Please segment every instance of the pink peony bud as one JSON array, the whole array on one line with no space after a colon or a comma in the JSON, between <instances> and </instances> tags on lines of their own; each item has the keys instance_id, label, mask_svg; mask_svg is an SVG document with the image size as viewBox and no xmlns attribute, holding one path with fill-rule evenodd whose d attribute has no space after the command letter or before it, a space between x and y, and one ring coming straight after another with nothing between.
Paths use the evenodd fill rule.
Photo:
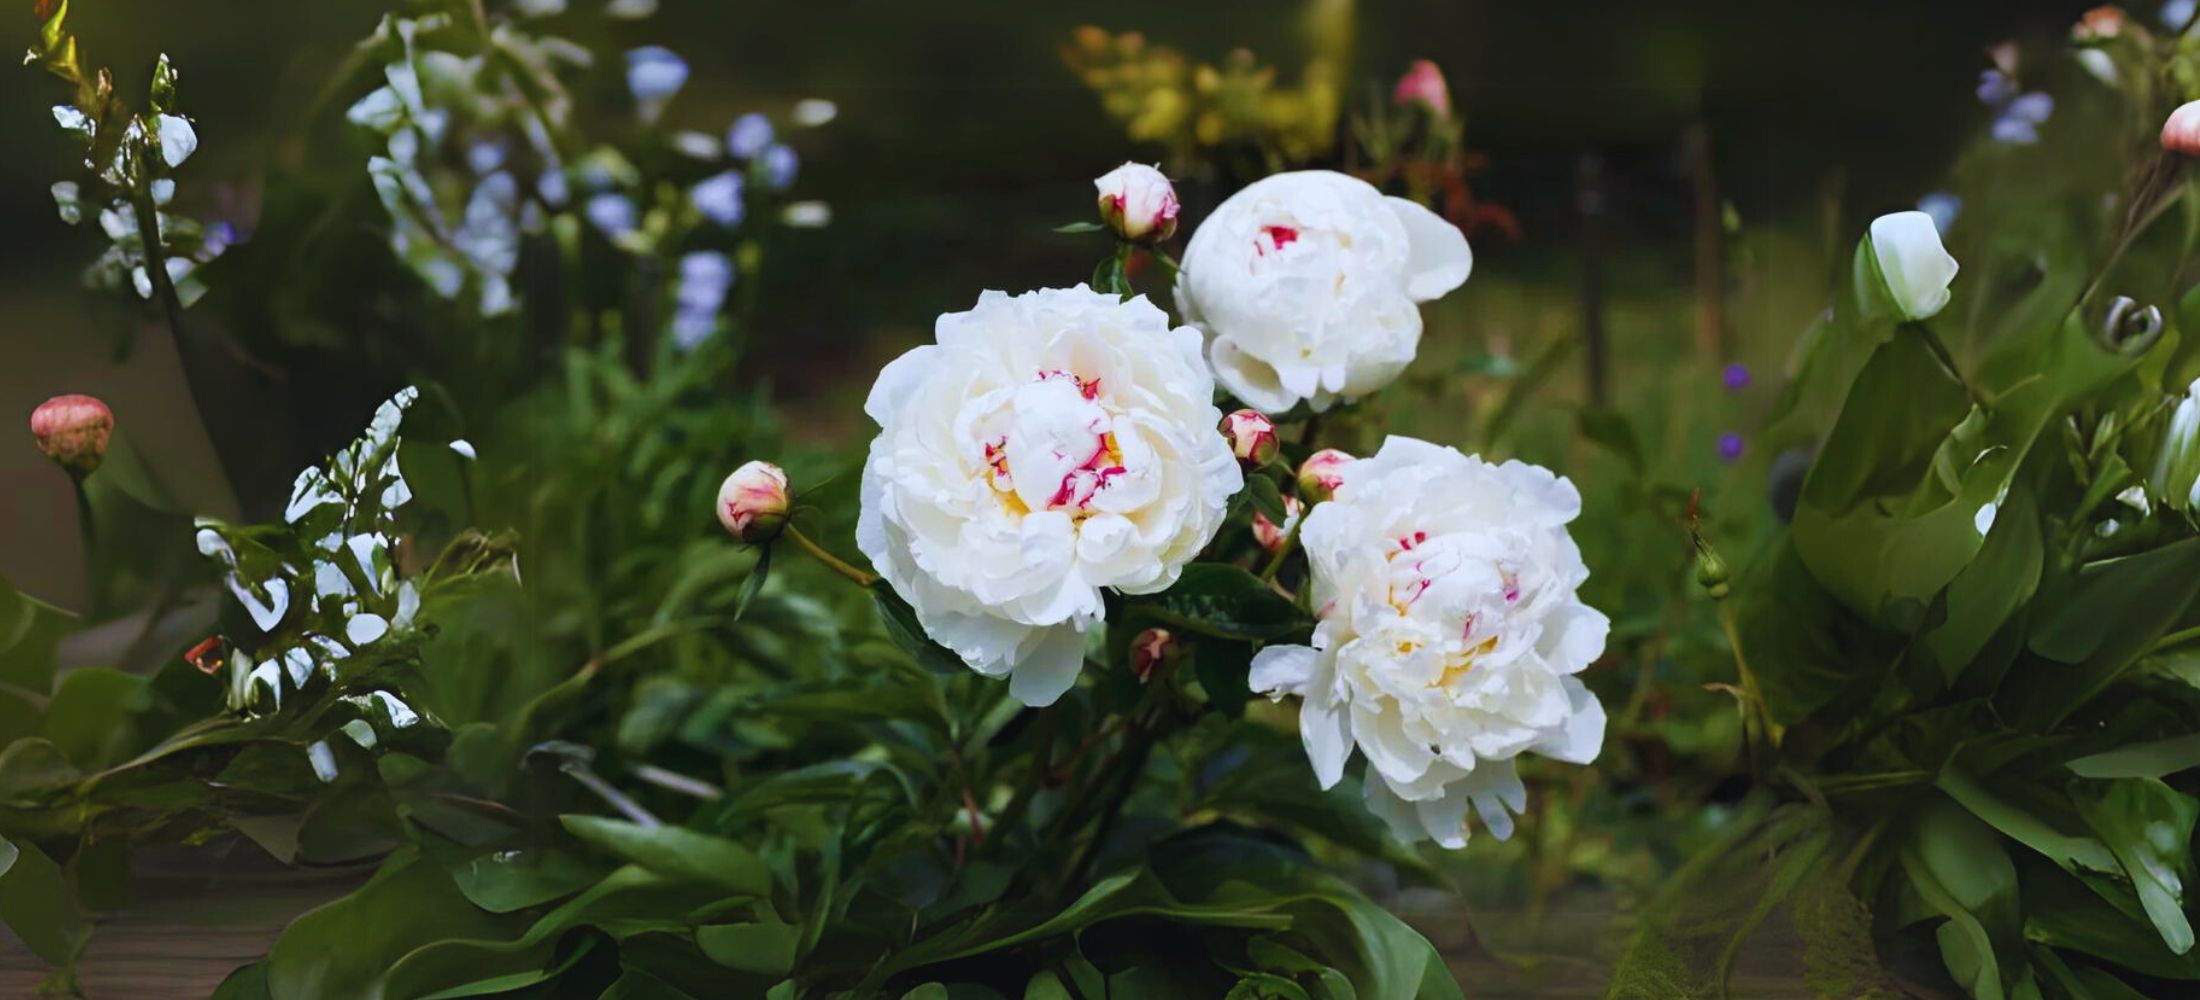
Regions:
<instances>
[{"instance_id":1,"label":"pink peony bud","mask_svg":"<svg viewBox=\"0 0 2200 1000\"><path fill-rule=\"evenodd\" d=\"M1357 459L1337 449L1322 449L1311 456L1299 467L1297 479L1300 496L1309 502L1319 502L1329 500L1341 483L1343 469Z\"/></svg>"},{"instance_id":2,"label":"pink peony bud","mask_svg":"<svg viewBox=\"0 0 2200 1000\"><path fill-rule=\"evenodd\" d=\"M1432 60L1421 59L1413 62L1406 73L1400 78L1394 90L1393 100L1396 105L1421 104L1438 118L1448 118L1452 112L1447 83L1441 71Z\"/></svg>"},{"instance_id":3,"label":"pink peony bud","mask_svg":"<svg viewBox=\"0 0 2200 1000\"><path fill-rule=\"evenodd\" d=\"M1264 466L1276 457L1279 447L1275 425L1269 417L1252 409L1241 409L1224 416L1221 428L1239 462L1249 469Z\"/></svg>"},{"instance_id":4,"label":"pink peony bud","mask_svg":"<svg viewBox=\"0 0 2200 1000\"><path fill-rule=\"evenodd\" d=\"M1134 242L1161 242L1174 235L1180 204L1169 180L1156 168L1134 163L1126 163L1095 180L1099 211L1105 224L1122 239Z\"/></svg>"},{"instance_id":5,"label":"pink peony bud","mask_svg":"<svg viewBox=\"0 0 2200 1000\"><path fill-rule=\"evenodd\" d=\"M2120 8L2112 5L2101 5L2085 12L2072 31L2073 39L2082 42L2095 42L2118 37L2121 33L2127 17Z\"/></svg>"},{"instance_id":6,"label":"pink peony bud","mask_svg":"<svg viewBox=\"0 0 2200 1000\"><path fill-rule=\"evenodd\" d=\"M1141 682L1148 680L1156 668L1177 654L1177 645L1172 634L1167 629L1150 628L1136 635L1131 644L1131 665L1134 673Z\"/></svg>"},{"instance_id":7,"label":"pink peony bud","mask_svg":"<svg viewBox=\"0 0 2200 1000\"><path fill-rule=\"evenodd\" d=\"M2168 118L2161 132L2161 146L2168 151L2184 155L2200 155L2200 100L2181 105Z\"/></svg>"},{"instance_id":8,"label":"pink peony bud","mask_svg":"<svg viewBox=\"0 0 2200 1000\"><path fill-rule=\"evenodd\" d=\"M758 543L768 541L777 535L787 520L789 507L788 482L785 472L775 465L761 461L751 461L738 468L722 483L717 499L719 520L733 537L743 542Z\"/></svg>"},{"instance_id":9,"label":"pink peony bud","mask_svg":"<svg viewBox=\"0 0 2200 1000\"><path fill-rule=\"evenodd\" d=\"M34 409L30 422L39 450L47 457L80 478L96 470L102 463L107 452L114 425L113 413L103 402L89 395L68 394L51 398Z\"/></svg>"},{"instance_id":10,"label":"pink peony bud","mask_svg":"<svg viewBox=\"0 0 2200 1000\"><path fill-rule=\"evenodd\" d=\"M1286 515L1285 523L1279 526L1257 511L1253 515L1252 528L1255 538L1261 548L1272 554L1280 551L1299 520L1304 508L1303 504L1297 497L1284 497L1283 501Z\"/></svg>"}]
</instances>

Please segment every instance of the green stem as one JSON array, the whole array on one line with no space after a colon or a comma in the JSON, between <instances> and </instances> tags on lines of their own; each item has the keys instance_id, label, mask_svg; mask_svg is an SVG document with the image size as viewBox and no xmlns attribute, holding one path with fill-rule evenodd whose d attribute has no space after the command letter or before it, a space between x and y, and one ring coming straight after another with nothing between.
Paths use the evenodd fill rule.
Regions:
<instances>
[{"instance_id":1,"label":"green stem","mask_svg":"<svg viewBox=\"0 0 2200 1000\"><path fill-rule=\"evenodd\" d=\"M1300 516L1293 521L1288 533L1259 576L1263 582L1273 583L1289 554L1295 549L1302 528L1311 509L1302 509Z\"/></svg>"},{"instance_id":2,"label":"green stem","mask_svg":"<svg viewBox=\"0 0 2200 1000\"><path fill-rule=\"evenodd\" d=\"M790 523L784 528L784 534L792 539L811 556L829 568L860 586L869 587L879 579L877 575L860 569L835 556Z\"/></svg>"}]
</instances>

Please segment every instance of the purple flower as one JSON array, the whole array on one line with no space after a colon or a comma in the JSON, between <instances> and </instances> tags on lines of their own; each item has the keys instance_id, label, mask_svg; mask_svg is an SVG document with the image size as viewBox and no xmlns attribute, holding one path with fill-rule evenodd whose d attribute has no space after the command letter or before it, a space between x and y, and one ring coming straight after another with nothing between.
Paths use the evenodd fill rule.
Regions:
<instances>
[{"instance_id":1,"label":"purple flower","mask_svg":"<svg viewBox=\"0 0 2200 1000\"><path fill-rule=\"evenodd\" d=\"M799 170L799 158L791 148L783 145L773 145L765 151L763 159L766 183L774 190L785 190L793 184Z\"/></svg>"},{"instance_id":2,"label":"purple flower","mask_svg":"<svg viewBox=\"0 0 2200 1000\"><path fill-rule=\"evenodd\" d=\"M734 281L735 271L732 261L726 254L714 251L698 251L684 255L679 261L679 278L675 291L675 312L673 323L674 342L683 350L690 350L705 340L716 328L717 316Z\"/></svg>"},{"instance_id":3,"label":"purple flower","mask_svg":"<svg viewBox=\"0 0 2200 1000\"><path fill-rule=\"evenodd\" d=\"M727 138L728 151L735 157L741 159L750 159L762 154L773 141L774 132L770 121L763 114L752 112L741 115L730 127Z\"/></svg>"},{"instance_id":4,"label":"purple flower","mask_svg":"<svg viewBox=\"0 0 2200 1000\"><path fill-rule=\"evenodd\" d=\"M1750 384L1751 376L1747 367L1740 362L1727 364L1723 372L1723 383L1726 389L1731 392L1739 392Z\"/></svg>"},{"instance_id":5,"label":"purple flower","mask_svg":"<svg viewBox=\"0 0 2200 1000\"><path fill-rule=\"evenodd\" d=\"M2037 128L2051 117L2054 106L2053 97L2043 92L2028 92L2020 95L2008 102L1993 124L1991 131L1996 141L2011 144L2032 144L2038 141Z\"/></svg>"},{"instance_id":6,"label":"purple flower","mask_svg":"<svg viewBox=\"0 0 2200 1000\"><path fill-rule=\"evenodd\" d=\"M1744 449L1744 440L1740 434L1733 432L1727 432L1720 435L1718 440L1717 449L1720 457L1723 461L1732 462L1740 458Z\"/></svg>"},{"instance_id":7,"label":"purple flower","mask_svg":"<svg viewBox=\"0 0 2200 1000\"><path fill-rule=\"evenodd\" d=\"M701 181L690 192L691 201L703 216L718 225L730 228L738 225L744 217L743 191L744 177L737 172L729 170Z\"/></svg>"}]
</instances>

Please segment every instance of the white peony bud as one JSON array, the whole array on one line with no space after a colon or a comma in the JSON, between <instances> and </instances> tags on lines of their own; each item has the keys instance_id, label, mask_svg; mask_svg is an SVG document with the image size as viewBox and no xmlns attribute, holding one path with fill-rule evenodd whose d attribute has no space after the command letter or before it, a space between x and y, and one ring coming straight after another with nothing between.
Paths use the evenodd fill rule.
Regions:
<instances>
[{"instance_id":1,"label":"white peony bud","mask_svg":"<svg viewBox=\"0 0 2200 1000\"><path fill-rule=\"evenodd\" d=\"M2170 152L2188 156L2200 155L2200 100L2181 105L2166 120L2160 136L2161 147Z\"/></svg>"},{"instance_id":2,"label":"white peony bud","mask_svg":"<svg viewBox=\"0 0 2200 1000\"><path fill-rule=\"evenodd\" d=\"M1177 196L1169 180L1156 168L1128 162L1095 180L1101 217L1108 227L1124 240L1136 242L1161 242L1173 237L1180 208Z\"/></svg>"},{"instance_id":3,"label":"white peony bud","mask_svg":"<svg viewBox=\"0 0 2200 1000\"><path fill-rule=\"evenodd\" d=\"M1355 461L1354 457L1338 449L1323 449L1310 456L1299 468L1297 475L1299 494L1309 502L1318 502L1330 499L1341 482L1344 468Z\"/></svg>"},{"instance_id":4,"label":"white peony bud","mask_svg":"<svg viewBox=\"0 0 2200 1000\"><path fill-rule=\"evenodd\" d=\"M768 462L750 461L737 469L723 481L717 497L717 514L723 526L737 540L752 543L766 542L777 535L786 522L789 508L788 480L783 470Z\"/></svg>"},{"instance_id":5,"label":"white peony bud","mask_svg":"<svg viewBox=\"0 0 2200 1000\"><path fill-rule=\"evenodd\" d=\"M1253 516L1251 527L1256 540L1262 549L1272 554L1281 550L1299 521L1305 505L1297 497L1284 497L1285 522L1279 525L1270 520L1267 516L1256 511Z\"/></svg>"},{"instance_id":6,"label":"white peony bud","mask_svg":"<svg viewBox=\"0 0 2200 1000\"><path fill-rule=\"evenodd\" d=\"M1265 415L1250 409L1241 409L1224 416L1222 430L1239 462L1249 469L1265 465L1276 457L1280 444L1273 421Z\"/></svg>"},{"instance_id":7,"label":"white peony bud","mask_svg":"<svg viewBox=\"0 0 2200 1000\"><path fill-rule=\"evenodd\" d=\"M1871 224L1868 239L1887 293L1900 316L1907 321L1921 321L1941 312L1951 297L1949 286L1959 270L1958 263L1944 248L1932 216L1915 210L1882 215Z\"/></svg>"}]
</instances>

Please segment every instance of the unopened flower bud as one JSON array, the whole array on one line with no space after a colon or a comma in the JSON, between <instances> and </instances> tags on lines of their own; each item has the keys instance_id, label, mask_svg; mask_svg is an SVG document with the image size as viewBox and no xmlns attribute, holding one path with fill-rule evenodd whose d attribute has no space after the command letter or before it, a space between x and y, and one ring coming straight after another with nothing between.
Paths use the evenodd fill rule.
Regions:
<instances>
[{"instance_id":1,"label":"unopened flower bud","mask_svg":"<svg viewBox=\"0 0 2200 1000\"><path fill-rule=\"evenodd\" d=\"M1398 80L1393 95L1393 103L1399 105L1420 104L1438 118L1448 118L1452 110L1446 81L1439 67L1432 60L1420 59L1413 62L1406 73Z\"/></svg>"},{"instance_id":2,"label":"unopened flower bud","mask_svg":"<svg viewBox=\"0 0 2200 1000\"><path fill-rule=\"evenodd\" d=\"M1285 523L1278 525L1257 511L1253 515L1252 530L1256 540L1262 549L1272 554L1282 549L1299 520L1304 508L1303 504L1297 497L1284 497Z\"/></svg>"},{"instance_id":3,"label":"unopened flower bud","mask_svg":"<svg viewBox=\"0 0 2200 1000\"><path fill-rule=\"evenodd\" d=\"M1171 632L1160 628L1148 628L1132 639L1130 654L1132 671L1142 683L1150 678L1154 670L1176 654L1177 644Z\"/></svg>"},{"instance_id":4,"label":"unopened flower bud","mask_svg":"<svg viewBox=\"0 0 2200 1000\"><path fill-rule=\"evenodd\" d=\"M788 480L783 470L769 462L751 461L737 469L722 483L717 500L719 520L733 537L743 542L758 543L768 541L777 535L787 520L789 507Z\"/></svg>"},{"instance_id":5,"label":"unopened flower bud","mask_svg":"<svg viewBox=\"0 0 2200 1000\"><path fill-rule=\"evenodd\" d=\"M1723 560L1708 543L1699 538L1696 541L1697 556L1696 565L1697 580L1709 596L1716 600L1725 598L1729 594L1728 569Z\"/></svg>"},{"instance_id":6,"label":"unopened flower bud","mask_svg":"<svg viewBox=\"0 0 2200 1000\"><path fill-rule=\"evenodd\" d=\"M1264 466L1276 457L1280 445L1273 421L1265 415L1250 409L1241 409L1224 416L1222 430L1239 462L1248 469Z\"/></svg>"},{"instance_id":7,"label":"unopened flower bud","mask_svg":"<svg viewBox=\"0 0 2200 1000\"><path fill-rule=\"evenodd\" d=\"M1299 495L1309 502L1320 502L1330 499L1342 482L1343 469L1357 459L1345 452L1335 449L1323 449L1310 456L1299 468L1297 476Z\"/></svg>"},{"instance_id":8,"label":"unopened flower bud","mask_svg":"<svg viewBox=\"0 0 2200 1000\"><path fill-rule=\"evenodd\" d=\"M2117 37L2121 34L2127 17L2120 8L2113 5L2101 5L2085 12L2072 30L2073 39L2080 42L2098 42Z\"/></svg>"},{"instance_id":9,"label":"unopened flower bud","mask_svg":"<svg viewBox=\"0 0 2200 1000\"><path fill-rule=\"evenodd\" d=\"M40 452L79 478L88 475L101 465L108 450L114 422L110 409L96 397L80 394L68 394L51 398L37 407L30 418L31 429Z\"/></svg>"},{"instance_id":10,"label":"unopened flower bud","mask_svg":"<svg viewBox=\"0 0 2200 1000\"><path fill-rule=\"evenodd\" d=\"M2149 483L2155 496L2170 510L2185 511L2193 506L2195 492L2200 492L2200 397L2200 380L2196 380L2179 400L2170 417L2158 452L2154 470Z\"/></svg>"},{"instance_id":11,"label":"unopened flower bud","mask_svg":"<svg viewBox=\"0 0 2200 1000\"><path fill-rule=\"evenodd\" d=\"M1940 312L1951 298L1950 285L1958 271L1958 262L1945 250L1932 217L1919 210L1885 214L1872 222L1867 240L1889 303L1904 321L1922 321Z\"/></svg>"},{"instance_id":12,"label":"unopened flower bud","mask_svg":"<svg viewBox=\"0 0 2200 1000\"><path fill-rule=\"evenodd\" d=\"M1095 180L1098 208L1104 223L1122 239L1134 242L1158 242L1167 240L1174 234L1180 205L1170 181L1156 168L1134 163L1126 163Z\"/></svg>"},{"instance_id":13,"label":"unopened flower bud","mask_svg":"<svg viewBox=\"0 0 2200 1000\"><path fill-rule=\"evenodd\" d=\"M2181 105L2169 116L2161 132L2160 140L2163 150L2189 156L2200 155L2200 100Z\"/></svg>"}]
</instances>

